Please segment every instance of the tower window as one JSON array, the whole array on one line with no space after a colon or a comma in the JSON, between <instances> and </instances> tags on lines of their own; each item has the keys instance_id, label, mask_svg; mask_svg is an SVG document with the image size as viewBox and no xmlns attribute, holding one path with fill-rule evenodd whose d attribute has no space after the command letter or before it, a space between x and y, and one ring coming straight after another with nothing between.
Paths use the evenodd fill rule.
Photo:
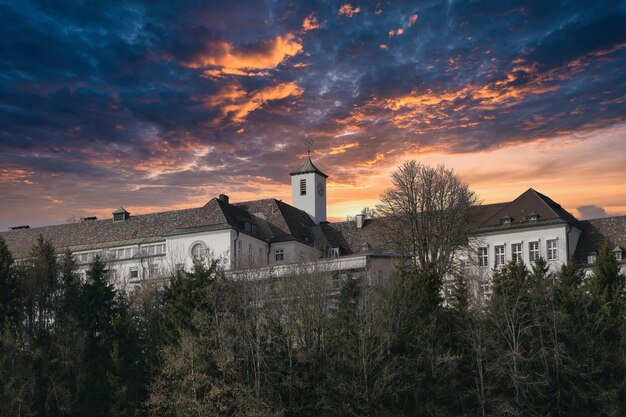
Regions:
<instances>
[{"instance_id":1,"label":"tower window","mask_svg":"<svg viewBox=\"0 0 626 417\"><path fill-rule=\"evenodd\" d=\"M300 182L300 195L306 195L306 179L301 179Z\"/></svg>"}]
</instances>

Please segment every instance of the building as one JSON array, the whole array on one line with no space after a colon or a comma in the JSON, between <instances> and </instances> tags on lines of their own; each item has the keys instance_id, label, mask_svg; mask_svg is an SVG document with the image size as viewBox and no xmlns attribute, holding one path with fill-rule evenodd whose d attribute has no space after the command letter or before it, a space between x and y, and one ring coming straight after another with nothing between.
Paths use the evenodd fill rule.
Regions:
<instances>
[{"instance_id":1,"label":"building","mask_svg":"<svg viewBox=\"0 0 626 417\"><path fill-rule=\"evenodd\" d=\"M389 242L385 241L380 219L367 219L359 213L353 221L330 223L326 221L326 175L316 167L309 156L299 168L291 172L292 204L271 198L244 202L231 202L225 194L210 200L203 207L134 216L123 208L116 209L108 219L85 218L76 223L33 228L22 226L0 233L17 259L25 258L40 235L51 241L60 253L70 249L78 263L79 270L83 275L97 254L108 263L110 280L121 288L128 288L150 279L164 276L177 269L191 269L194 259L209 256L219 257L227 269L254 271L262 274L285 273L293 265L314 265L330 273L345 275L349 273L366 277L370 283L380 283L393 271L398 258ZM493 269L511 260L530 263L541 255L555 271L571 257L590 270L600 245L605 241L609 242L624 272L626 265L623 255L626 244L626 216L579 221L550 198L530 188L511 202L477 206L472 217L474 234L469 239L469 251L459 257L461 265L470 268L487 281Z\"/></svg>"}]
</instances>

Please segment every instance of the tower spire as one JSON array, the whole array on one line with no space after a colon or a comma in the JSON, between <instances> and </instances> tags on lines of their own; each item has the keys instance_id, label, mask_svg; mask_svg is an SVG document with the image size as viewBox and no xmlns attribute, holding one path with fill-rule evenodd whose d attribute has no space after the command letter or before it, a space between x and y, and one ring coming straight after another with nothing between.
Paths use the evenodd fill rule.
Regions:
<instances>
[{"instance_id":1,"label":"tower spire","mask_svg":"<svg viewBox=\"0 0 626 417\"><path fill-rule=\"evenodd\" d=\"M308 137L309 136L305 136L305 138L304 143L307 150L307 153L310 159L310 154L313 147L314 141L313 139Z\"/></svg>"}]
</instances>

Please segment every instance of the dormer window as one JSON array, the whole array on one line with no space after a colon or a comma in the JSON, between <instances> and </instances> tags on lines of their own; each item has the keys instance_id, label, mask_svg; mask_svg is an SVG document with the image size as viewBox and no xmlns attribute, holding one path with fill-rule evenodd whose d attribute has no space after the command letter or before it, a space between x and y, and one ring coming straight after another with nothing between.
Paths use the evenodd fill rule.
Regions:
<instances>
[{"instance_id":1,"label":"dormer window","mask_svg":"<svg viewBox=\"0 0 626 417\"><path fill-rule=\"evenodd\" d=\"M130 217L130 213L126 211L123 207L121 207L112 213L113 215L113 221L115 222L128 220Z\"/></svg>"},{"instance_id":2,"label":"dormer window","mask_svg":"<svg viewBox=\"0 0 626 417\"><path fill-rule=\"evenodd\" d=\"M508 215L502 218L501 219L501 224L503 225L507 225L511 224L512 220L512 218Z\"/></svg>"},{"instance_id":3,"label":"dormer window","mask_svg":"<svg viewBox=\"0 0 626 417\"><path fill-rule=\"evenodd\" d=\"M587 263L590 264L594 264L596 260L597 254L596 252L591 252L587 257Z\"/></svg>"},{"instance_id":4,"label":"dormer window","mask_svg":"<svg viewBox=\"0 0 626 417\"><path fill-rule=\"evenodd\" d=\"M616 261L621 262L622 260L622 249L620 246L616 246L613 251L614 256L616 260Z\"/></svg>"},{"instance_id":5,"label":"dormer window","mask_svg":"<svg viewBox=\"0 0 626 417\"><path fill-rule=\"evenodd\" d=\"M256 235L257 233L258 235L258 229L257 225L253 224L251 226L251 232Z\"/></svg>"},{"instance_id":6,"label":"dormer window","mask_svg":"<svg viewBox=\"0 0 626 417\"><path fill-rule=\"evenodd\" d=\"M306 195L306 179L301 179L300 182L300 195L302 196Z\"/></svg>"},{"instance_id":7,"label":"dormer window","mask_svg":"<svg viewBox=\"0 0 626 417\"><path fill-rule=\"evenodd\" d=\"M332 258L336 258L339 257L340 253L340 251L339 247L332 247L331 250L331 256Z\"/></svg>"},{"instance_id":8,"label":"dormer window","mask_svg":"<svg viewBox=\"0 0 626 417\"><path fill-rule=\"evenodd\" d=\"M538 218L538 214L534 212L531 212L527 217L527 221L532 222L536 222Z\"/></svg>"}]
</instances>

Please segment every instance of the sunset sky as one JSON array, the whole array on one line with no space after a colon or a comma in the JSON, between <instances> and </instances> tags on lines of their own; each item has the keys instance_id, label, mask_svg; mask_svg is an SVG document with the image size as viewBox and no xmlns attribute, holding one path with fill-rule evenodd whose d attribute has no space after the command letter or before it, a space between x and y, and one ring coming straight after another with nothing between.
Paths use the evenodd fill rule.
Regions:
<instances>
[{"instance_id":1,"label":"sunset sky","mask_svg":"<svg viewBox=\"0 0 626 417\"><path fill-rule=\"evenodd\" d=\"M394 168L407 158L453 168L484 203L509 201L531 187L553 198L580 219L626 213L626 2L614 1L496 1L319 1L61 1L0 0L0 231L21 224L40 226L86 216L108 218L119 205L136 214L199 206L223 192L234 202L275 196L290 203L289 172L302 163L305 135L314 139L313 161L328 176L328 208L330 220L341 220L366 206L374 207Z\"/></svg>"}]
</instances>

